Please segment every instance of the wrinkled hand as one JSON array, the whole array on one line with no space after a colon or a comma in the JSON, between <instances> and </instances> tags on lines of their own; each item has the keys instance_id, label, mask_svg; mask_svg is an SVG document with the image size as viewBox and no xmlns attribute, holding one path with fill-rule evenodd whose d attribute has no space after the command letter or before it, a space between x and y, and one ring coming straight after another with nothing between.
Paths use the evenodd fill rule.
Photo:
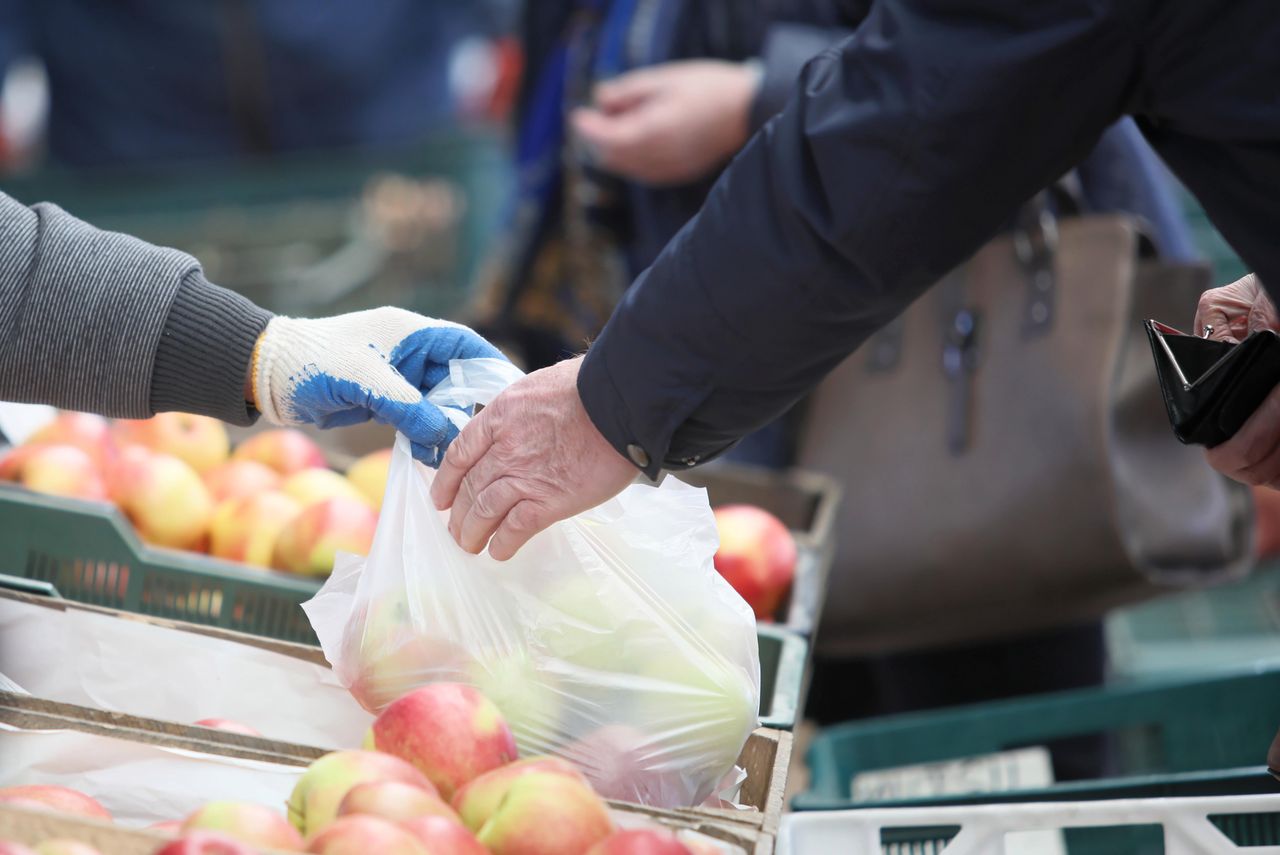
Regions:
<instances>
[{"instance_id":1,"label":"wrinkled hand","mask_svg":"<svg viewBox=\"0 0 1280 855\"><path fill-rule=\"evenodd\" d=\"M1214 469L1236 480L1249 484L1280 488L1280 387L1276 387L1233 437L1220 445L1206 451L1206 458ZM1200 333L1207 324L1214 327L1210 337L1216 340L1238 342L1252 332L1264 329L1280 329L1280 316L1255 275L1251 274L1229 285L1207 291L1200 298L1195 319L1195 332Z\"/></svg>"},{"instance_id":2,"label":"wrinkled hand","mask_svg":"<svg viewBox=\"0 0 1280 855\"><path fill-rule=\"evenodd\" d=\"M478 555L488 542L490 556L506 561L534 535L551 525L611 499L633 480L639 471L610 445L591 422L578 394L576 380L581 360L576 358L533 373L509 387L466 426L446 454L431 489L432 499L440 510L452 508L448 530L465 551Z\"/></svg>"},{"instance_id":3,"label":"wrinkled hand","mask_svg":"<svg viewBox=\"0 0 1280 855\"><path fill-rule=\"evenodd\" d=\"M686 183L706 175L732 157L748 141L750 108L759 86L759 72L749 65L717 60L692 60L673 62L629 72L596 87L594 108L578 108L571 116L572 127L581 142L585 143L597 167L630 179L657 185Z\"/></svg>"},{"instance_id":4,"label":"wrinkled hand","mask_svg":"<svg viewBox=\"0 0 1280 855\"><path fill-rule=\"evenodd\" d=\"M252 368L253 401L269 422L282 425L312 424L325 428L357 424L371 419L394 427L411 441L414 457L434 466L458 431L439 409L423 396L447 375L449 360L483 357L503 357L499 351L467 327L396 308L386 307L323 319L272 318L259 339Z\"/></svg>"}]
</instances>

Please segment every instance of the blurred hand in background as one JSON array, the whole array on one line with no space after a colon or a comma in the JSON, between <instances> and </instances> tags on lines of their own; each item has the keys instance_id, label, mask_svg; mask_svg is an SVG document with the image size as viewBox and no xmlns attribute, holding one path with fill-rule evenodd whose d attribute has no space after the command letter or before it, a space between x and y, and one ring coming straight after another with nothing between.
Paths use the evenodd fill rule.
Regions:
<instances>
[{"instance_id":1,"label":"blurred hand in background","mask_svg":"<svg viewBox=\"0 0 1280 855\"><path fill-rule=\"evenodd\" d=\"M754 64L714 60L690 60L664 64L628 72L595 87L595 106L576 109L570 117L573 132L589 152L595 166L628 179L656 185L673 185L691 182L721 167L744 145L750 135L749 113L760 82L760 72Z\"/></svg>"},{"instance_id":2,"label":"blurred hand in background","mask_svg":"<svg viewBox=\"0 0 1280 855\"><path fill-rule=\"evenodd\" d=\"M1230 440L1206 452L1207 460L1214 469L1236 480L1252 485L1280 488L1280 387L1276 387ZM1211 339L1237 343L1253 332L1267 329L1280 330L1280 317L1255 274L1250 274L1231 284L1204 292L1199 302L1194 324L1197 334L1212 326Z\"/></svg>"}]
</instances>

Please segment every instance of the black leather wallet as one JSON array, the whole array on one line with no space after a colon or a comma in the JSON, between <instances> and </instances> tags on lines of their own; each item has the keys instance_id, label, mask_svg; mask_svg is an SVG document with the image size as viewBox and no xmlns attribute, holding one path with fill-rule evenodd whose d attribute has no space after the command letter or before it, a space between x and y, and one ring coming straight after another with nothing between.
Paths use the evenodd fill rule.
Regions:
<instances>
[{"instance_id":1,"label":"black leather wallet","mask_svg":"<svg viewBox=\"0 0 1280 855\"><path fill-rule=\"evenodd\" d=\"M1178 439L1184 443L1213 447L1232 437L1280 381L1280 336L1271 331L1254 332L1237 345L1186 334L1154 320L1147 320L1145 324L1155 360L1159 382L1170 422Z\"/></svg>"}]
</instances>

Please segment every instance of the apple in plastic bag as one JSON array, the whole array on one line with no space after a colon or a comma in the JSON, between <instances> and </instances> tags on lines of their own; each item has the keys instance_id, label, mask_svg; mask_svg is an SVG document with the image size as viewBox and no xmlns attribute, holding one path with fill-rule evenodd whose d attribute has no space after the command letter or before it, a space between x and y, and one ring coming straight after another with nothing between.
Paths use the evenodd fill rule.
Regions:
<instances>
[{"instance_id":1,"label":"apple in plastic bag","mask_svg":"<svg viewBox=\"0 0 1280 855\"><path fill-rule=\"evenodd\" d=\"M560 726L564 710L564 694L558 684L559 678L551 670L539 667L532 656L521 649L507 653L487 655L477 659L467 671L468 678L501 712L523 751L544 752L560 741Z\"/></svg>"},{"instance_id":2,"label":"apple in plastic bag","mask_svg":"<svg viewBox=\"0 0 1280 855\"><path fill-rule=\"evenodd\" d=\"M368 711L377 714L394 700L429 682L457 682L465 679L471 659L460 647L444 639L427 635L425 631L415 625L404 594L387 594L376 598L371 605L363 606L348 623L343 639L343 653L338 659L338 674L354 698Z\"/></svg>"},{"instance_id":3,"label":"apple in plastic bag","mask_svg":"<svg viewBox=\"0 0 1280 855\"><path fill-rule=\"evenodd\" d=\"M616 579L600 574L585 575L575 574L567 578L560 578L557 585L545 596L544 604L552 613L544 617L545 625L538 633L539 640L554 657L575 666L609 673L625 666L633 615L627 612L625 590Z\"/></svg>"},{"instance_id":4,"label":"apple in plastic bag","mask_svg":"<svg viewBox=\"0 0 1280 855\"><path fill-rule=\"evenodd\" d=\"M387 752L410 763L429 778L445 799L452 799L456 790L481 774L515 760L517 751L513 734L497 707L475 687L458 683L436 683L418 688L394 701L377 717L366 735L365 748Z\"/></svg>"}]
</instances>

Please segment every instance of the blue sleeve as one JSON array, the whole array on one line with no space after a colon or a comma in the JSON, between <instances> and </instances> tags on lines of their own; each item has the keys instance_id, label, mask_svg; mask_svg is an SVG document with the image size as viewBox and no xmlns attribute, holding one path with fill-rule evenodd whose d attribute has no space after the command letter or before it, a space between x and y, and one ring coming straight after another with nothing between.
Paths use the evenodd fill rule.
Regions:
<instances>
[{"instance_id":1,"label":"blue sleeve","mask_svg":"<svg viewBox=\"0 0 1280 855\"><path fill-rule=\"evenodd\" d=\"M1092 152L1077 168L1085 198L1090 210L1103 212L1122 211L1142 218L1161 256L1170 261L1186 262L1200 259L1192 232L1173 188L1173 179L1163 163L1145 139L1133 120L1127 117L1107 129Z\"/></svg>"},{"instance_id":2,"label":"blue sleeve","mask_svg":"<svg viewBox=\"0 0 1280 855\"><path fill-rule=\"evenodd\" d=\"M701 211L637 280L585 358L577 385L592 421L620 452L638 445L649 461L647 473L701 463L789 408L873 332L982 244L1020 204L1085 157L1104 129L1127 110L1137 75L1133 25L1122 2L977 0L963 4L939 0L878 1L855 34L810 62L784 111L752 139L718 181Z\"/></svg>"}]
</instances>

